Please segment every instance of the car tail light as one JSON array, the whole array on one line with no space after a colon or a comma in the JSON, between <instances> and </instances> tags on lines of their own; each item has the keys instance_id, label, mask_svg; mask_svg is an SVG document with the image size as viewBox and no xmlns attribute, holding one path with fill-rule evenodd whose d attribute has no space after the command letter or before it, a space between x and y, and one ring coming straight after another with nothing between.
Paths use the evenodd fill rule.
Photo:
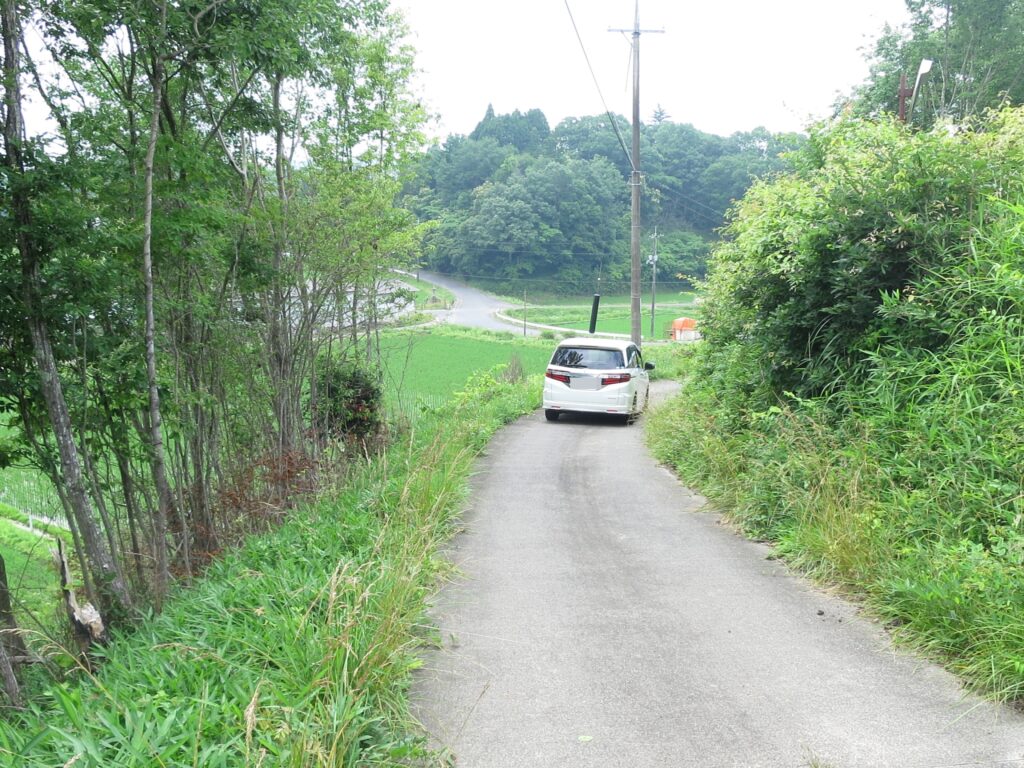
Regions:
<instances>
[{"instance_id":1,"label":"car tail light","mask_svg":"<svg viewBox=\"0 0 1024 768\"><path fill-rule=\"evenodd\" d=\"M570 378L568 374L561 373L548 369L545 374L547 378L555 380L563 383L567 385L570 383Z\"/></svg>"},{"instance_id":2,"label":"car tail light","mask_svg":"<svg viewBox=\"0 0 1024 768\"><path fill-rule=\"evenodd\" d=\"M617 374L606 375L601 378L601 385L604 386L608 385L626 383L631 380L631 374L627 373Z\"/></svg>"}]
</instances>

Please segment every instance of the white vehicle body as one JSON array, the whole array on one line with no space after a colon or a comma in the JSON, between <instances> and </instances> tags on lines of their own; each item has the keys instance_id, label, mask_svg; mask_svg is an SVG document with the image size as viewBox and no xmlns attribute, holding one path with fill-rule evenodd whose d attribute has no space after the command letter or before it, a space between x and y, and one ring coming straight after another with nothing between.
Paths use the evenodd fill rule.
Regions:
<instances>
[{"instance_id":1,"label":"white vehicle body","mask_svg":"<svg viewBox=\"0 0 1024 768\"><path fill-rule=\"evenodd\" d=\"M649 372L654 366L650 363L644 363L640 350L633 342L626 340L591 338L570 338L562 341L557 347L546 370L543 397L543 407L548 420L556 420L562 412L602 413L619 415L628 421L639 415L647 405L649 388Z\"/></svg>"}]
</instances>

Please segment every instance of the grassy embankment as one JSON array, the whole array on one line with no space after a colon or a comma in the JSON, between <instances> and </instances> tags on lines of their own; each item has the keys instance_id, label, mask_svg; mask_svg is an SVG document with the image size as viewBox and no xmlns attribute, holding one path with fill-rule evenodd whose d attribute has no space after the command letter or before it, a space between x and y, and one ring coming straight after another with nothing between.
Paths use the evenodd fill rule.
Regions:
<instances>
[{"instance_id":1,"label":"grassy embankment","mask_svg":"<svg viewBox=\"0 0 1024 768\"><path fill-rule=\"evenodd\" d=\"M60 529L48 525L40 521L38 517L57 518L61 515L60 505L49 481L41 472L29 466L10 466L0 470L0 555L4 559L15 612L22 624L28 629L49 631L56 622L57 610L58 581L50 552L54 546L53 535L61 535ZM0 439L10 434L9 428L0 425Z\"/></svg>"},{"instance_id":2,"label":"grassy embankment","mask_svg":"<svg viewBox=\"0 0 1024 768\"><path fill-rule=\"evenodd\" d=\"M57 623L59 584L51 553L54 546L53 535L60 535L70 544L70 535L48 526L43 528L35 521L29 530L29 519L19 510L0 503L0 553L3 557L14 609L22 626L31 632L50 633Z\"/></svg>"},{"instance_id":3,"label":"grassy embankment","mask_svg":"<svg viewBox=\"0 0 1024 768\"><path fill-rule=\"evenodd\" d=\"M455 298L451 292L435 284L424 281L410 275L402 274L398 279L415 290L414 305L417 311L447 308L454 302Z\"/></svg>"},{"instance_id":4,"label":"grassy embankment","mask_svg":"<svg viewBox=\"0 0 1024 768\"><path fill-rule=\"evenodd\" d=\"M0 763L30 767L59 765L140 767L158 765L251 766L406 765L414 758L430 759L409 715L405 693L416 662L416 648L431 637L423 622L426 599L448 568L437 549L452 534L475 456L500 425L539 406L540 378L512 381L485 372L463 377L464 367L484 362L476 342L485 340L490 354L495 342L473 334L437 330L416 344L427 365L410 367L405 377L425 392L446 388L450 395L443 407L421 406L411 429L383 456L353 467L320 499L296 509L279 531L256 538L213 565L197 586L176 595L163 614L107 647L94 679L84 671L38 698L29 710L0 723ZM467 349L459 367L439 364L437 349L453 350ZM501 349L506 358L515 350L510 342Z\"/></svg>"},{"instance_id":5,"label":"grassy embankment","mask_svg":"<svg viewBox=\"0 0 1024 768\"><path fill-rule=\"evenodd\" d=\"M974 688L1000 700L1024 701L1024 361L1024 266L1020 246L1024 223L1024 188L1006 184L1024 158L1024 111L1010 109L977 134L915 133L886 122L852 121L818 135L817 153L802 173L754 189L740 208L725 246L715 257L704 308L706 342L694 350L681 397L652 416L648 429L655 452L752 536L773 541L787 561L858 598L891 628L895 637L945 664Z\"/></svg>"},{"instance_id":6,"label":"grassy embankment","mask_svg":"<svg viewBox=\"0 0 1024 768\"><path fill-rule=\"evenodd\" d=\"M839 418L830 408L794 402L751 413L736 413L728 403L728 384L708 379L691 367L679 398L651 413L647 433L655 456L677 469L683 481L700 491L751 537L776 543L778 555L798 569L864 603L869 612L887 624L896 639L949 667L974 689L996 699L1018 701L1024 698L1024 541L1021 534L1019 447L1005 452L1006 443L1019 441L1021 417L1018 404L1000 414L984 413L983 382L957 379L952 371L921 394L948 387L947 402L919 408L912 395L908 411L893 410L893 389L881 385L875 394L860 394L856 411Z\"/></svg>"}]
</instances>

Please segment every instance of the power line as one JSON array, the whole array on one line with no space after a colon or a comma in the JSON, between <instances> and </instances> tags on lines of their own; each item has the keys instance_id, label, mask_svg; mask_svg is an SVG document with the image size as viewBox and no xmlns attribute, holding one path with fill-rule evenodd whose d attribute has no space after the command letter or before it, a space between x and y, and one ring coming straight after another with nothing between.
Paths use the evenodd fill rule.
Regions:
<instances>
[{"instance_id":1,"label":"power line","mask_svg":"<svg viewBox=\"0 0 1024 768\"><path fill-rule=\"evenodd\" d=\"M700 218L715 228L725 223L722 213L716 210L680 193L677 193L670 188L663 188L659 187L658 191L663 193L666 197L673 198L681 203L685 206L696 206L686 211L687 215L691 214ZM704 208L711 212L714 216L699 209Z\"/></svg>"},{"instance_id":2,"label":"power line","mask_svg":"<svg viewBox=\"0 0 1024 768\"><path fill-rule=\"evenodd\" d=\"M588 55L584 44L569 4L568 0L564 0L567 11L585 60L603 106L618 140L620 145L631 168L635 173L636 169L634 161L619 130L618 124L607 105Z\"/></svg>"},{"instance_id":3,"label":"power line","mask_svg":"<svg viewBox=\"0 0 1024 768\"><path fill-rule=\"evenodd\" d=\"M462 273L441 272L435 269L429 269L429 273L442 277L457 279L466 279L504 283L513 282L519 283L524 282L534 283L576 285L592 280L593 276L573 280L567 279L557 279L546 277L531 278L527 277L500 277L492 275L477 275ZM601 282L607 285L628 285L629 277L623 278L600 278ZM682 285L693 285L690 280L662 280L658 283L663 286Z\"/></svg>"}]
</instances>

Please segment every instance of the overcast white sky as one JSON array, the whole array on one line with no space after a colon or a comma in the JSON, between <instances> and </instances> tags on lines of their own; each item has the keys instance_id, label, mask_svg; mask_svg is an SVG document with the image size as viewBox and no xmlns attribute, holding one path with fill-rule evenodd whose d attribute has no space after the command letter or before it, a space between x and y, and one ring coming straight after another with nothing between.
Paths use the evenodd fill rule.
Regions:
<instances>
[{"instance_id":1,"label":"overcast white sky","mask_svg":"<svg viewBox=\"0 0 1024 768\"><path fill-rule=\"evenodd\" d=\"M666 31L641 36L641 117L647 122L659 103L675 123L691 123L700 130L723 135L763 126L773 131L800 131L813 119L827 117L837 93L846 93L868 74L863 50L877 38L886 22L899 26L907 17L903 0L640 0L640 28ZM575 34L564 0L391 0L408 21L420 71L417 89L429 109L441 117L430 133L438 137L472 131L491 102L498 113L541 108L553 128L563 117L602 114L604 109ZM610 110L631 116L630 38L607 29L633 27L634 0L567 0Z\"/></svg>"}]
</instances>

